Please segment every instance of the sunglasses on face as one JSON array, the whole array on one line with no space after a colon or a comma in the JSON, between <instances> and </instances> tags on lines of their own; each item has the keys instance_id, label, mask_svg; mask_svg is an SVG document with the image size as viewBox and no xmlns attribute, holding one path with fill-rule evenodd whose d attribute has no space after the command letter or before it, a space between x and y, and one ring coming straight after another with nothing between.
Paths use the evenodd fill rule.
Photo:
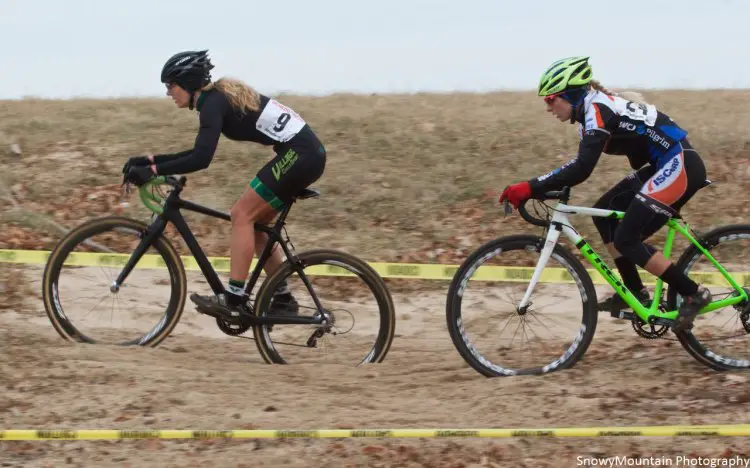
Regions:
<instances>
[{"instance_id":1,"label":"sunglasses on face","mask_svg":"<svg viewBox=\"0 0 750 468\"><path fill-rule=\"evenodd\" d=\"M560 92L562 93L551 94L553 95L546 96L543 98L545 103L548 105L551 105L557 97L559 97L564 93Z\"/></svg>"}]
</instances>

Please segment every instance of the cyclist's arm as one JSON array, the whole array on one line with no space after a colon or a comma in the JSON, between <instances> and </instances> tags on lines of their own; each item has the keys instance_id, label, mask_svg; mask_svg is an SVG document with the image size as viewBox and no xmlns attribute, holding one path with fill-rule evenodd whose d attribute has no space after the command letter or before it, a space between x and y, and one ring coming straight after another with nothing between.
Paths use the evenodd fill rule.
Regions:
<instances>
[{"instance_id":1,"label":"cyclist's arm","mask_svg":"<svg viewBox=\"0 0 750 468\"><path fill-rule=\"evenodd\" d=\"M155 157L156 171L158 175L184 174L207 168L212 160L220 137L223 124L223 113L220 103L207 101L200 113L200 127L193 149L172 155L160 155Z\"/></svg>"},{"instance_id":2,"label":"cyclist's arm","mask_svg":"<svg viewBox=\"0 0 750 468\"><path fill-rule=\"evenodd\" d=\"M184 157L190 155L194 149L190 149L176 153L162 154L154 155L153 159L155 164L160 164Z\"/></svg>"},{"instance_id":3,"label":"cyclist's arm","mask_svg":"<svg viewBox=\"0 0 750 468\"><path fill-rule=\"evenodd\" d=\"M586 131L579 145L578 153L576 157L559 168L546 174L529 181L534 196L550 191L560 190L566 186L572 187L585 181L592 173L610 136L609 132L604 129L598 128Z\"/></svg>"}]
</instances>

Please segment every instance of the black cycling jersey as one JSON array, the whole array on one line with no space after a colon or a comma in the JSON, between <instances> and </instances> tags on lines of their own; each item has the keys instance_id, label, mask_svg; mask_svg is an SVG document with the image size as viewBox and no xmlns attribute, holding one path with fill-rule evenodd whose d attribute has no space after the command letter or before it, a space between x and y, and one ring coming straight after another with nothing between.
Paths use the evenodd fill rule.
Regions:
<instances>
[{"instance_id":1,"label":"black cycling jersey","mask_svg":"<svg viewBox=\"0 0 750 468\"><path fill-rule=\"evenodd\" d=\"M652 105L638 104L616 96L611 96L596 90L590 90L577 110L574 120L579 123L579 132L581 139L577 156L560 168L529 181L534 195L579 184L591 175L602 153L627 156L632 168L637 170L647 164L659 167L682 150L681 142L686 138L687 132L676 124L673 120Z\"/></svg>"},{"instance_id":2,"label":"black cycling jersey","mask_svg":"<svg viewBox=\"0 0 750 468\"><path fill-rule=\"evenodd\" d=\"M179 153L157 155L154 159L158 175L184 174L207 168L212 160L221 134L234 141L250 141L273 147L279 153L283 147L301 148L316 145L312 150L317 150L320 144L307 124L295 111L273 99L260 94L260 108L256 111L247 111L243 114L233 108L225 94L215 89L201 92L196 104L199 114L200 128L193 148Z\"/></svg>"}]
</instances>

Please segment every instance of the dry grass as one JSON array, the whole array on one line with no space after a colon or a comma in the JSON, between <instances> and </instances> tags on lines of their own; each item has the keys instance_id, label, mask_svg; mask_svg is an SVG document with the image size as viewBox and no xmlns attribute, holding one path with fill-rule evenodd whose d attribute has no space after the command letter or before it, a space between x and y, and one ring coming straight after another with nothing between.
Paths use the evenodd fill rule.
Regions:
<instances>
[{"instance_id":1,"label":"dry grass","mask_svg":"<svg viewBox=\"0 0 750 468\"><path fill-rule=\"evenodd\" d=\"M315 186L322 190L321 200L305 201L291 212L289 231L298 248L327 247L344 249L370 260L410 259L415 253L437 248L454 249L460 255L488 238L532 228L518 220L501 217L493 193L509 183L539 175L564 163L577 148L576 127L560 123L545 113L542 102L531 93L494 93L488 94L342 95L319 97L280 96L281 100L301 113L321 137L329 152L326 174ZM87 189L119 183L121 166L129 155L182 150L191 147L197 128L196 114L175 109L168 100L106 100L49 101L41 100L0 101L0 161L4 167L3 181L26 207L55 217L63 207L77 205L76 216L87 217L104 213L113 207L87 199ZM689 130L692 142L706 161L710 177L717 185L700 193L684 212L690 222L702 228L745 220L748 212L746 182L750 172L750 91L644 91L644 95ZM190 175L185 197L227 211L259 168L273 153L260 145L231 142L223 137L210 169ZM574 190L573 204L589 204L630 170L625 158L604 156L591 178ZM214 220L190 216L200 227L200 238L214 254L228 254L228 225L217 228ZM2 221L35 230L16 215L7 217L8 205L0 205L7 212ZM595 235L590 220L580 218L579 227L585 236ZM14 156L8 149L11 142L20 142L24 155ZM139 206L129 210L145 220L148 213ZM68 226L78 221L67 219Z\"/></svg>"}]
</instances>

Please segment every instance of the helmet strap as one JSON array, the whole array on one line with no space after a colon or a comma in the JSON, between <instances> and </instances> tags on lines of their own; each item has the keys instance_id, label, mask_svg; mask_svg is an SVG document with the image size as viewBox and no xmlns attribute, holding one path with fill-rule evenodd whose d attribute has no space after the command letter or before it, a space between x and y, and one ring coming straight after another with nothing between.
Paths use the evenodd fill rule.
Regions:
<instances>
[{"instance_id":1,"label":"helmet strap","mask_svg":"<svg viewBox=\"0 0 750 468\"><path fill-rule=\"evenodd\" d=\"M193 90L190 94L189 105L189 110L193 110L194 108L194 100L196 92L194 91Z\"/></svg>"},{"instance_id":2,"label":"helmet strap","mask_svg":"<svg viewBox=\"0 0 750 468\"><path fill-rule=\"evenodd\" d=\"M572 106L570 119L568 123L573 124L576 122L576 117L579 113L580 108L585 99L585 96L588 94L586 88L579 88L574 90L572 94L577 95L575 102L574 102L569 98L573 96L568 95L566 98L571 105Z\"/></svg>"}]
</instances>

